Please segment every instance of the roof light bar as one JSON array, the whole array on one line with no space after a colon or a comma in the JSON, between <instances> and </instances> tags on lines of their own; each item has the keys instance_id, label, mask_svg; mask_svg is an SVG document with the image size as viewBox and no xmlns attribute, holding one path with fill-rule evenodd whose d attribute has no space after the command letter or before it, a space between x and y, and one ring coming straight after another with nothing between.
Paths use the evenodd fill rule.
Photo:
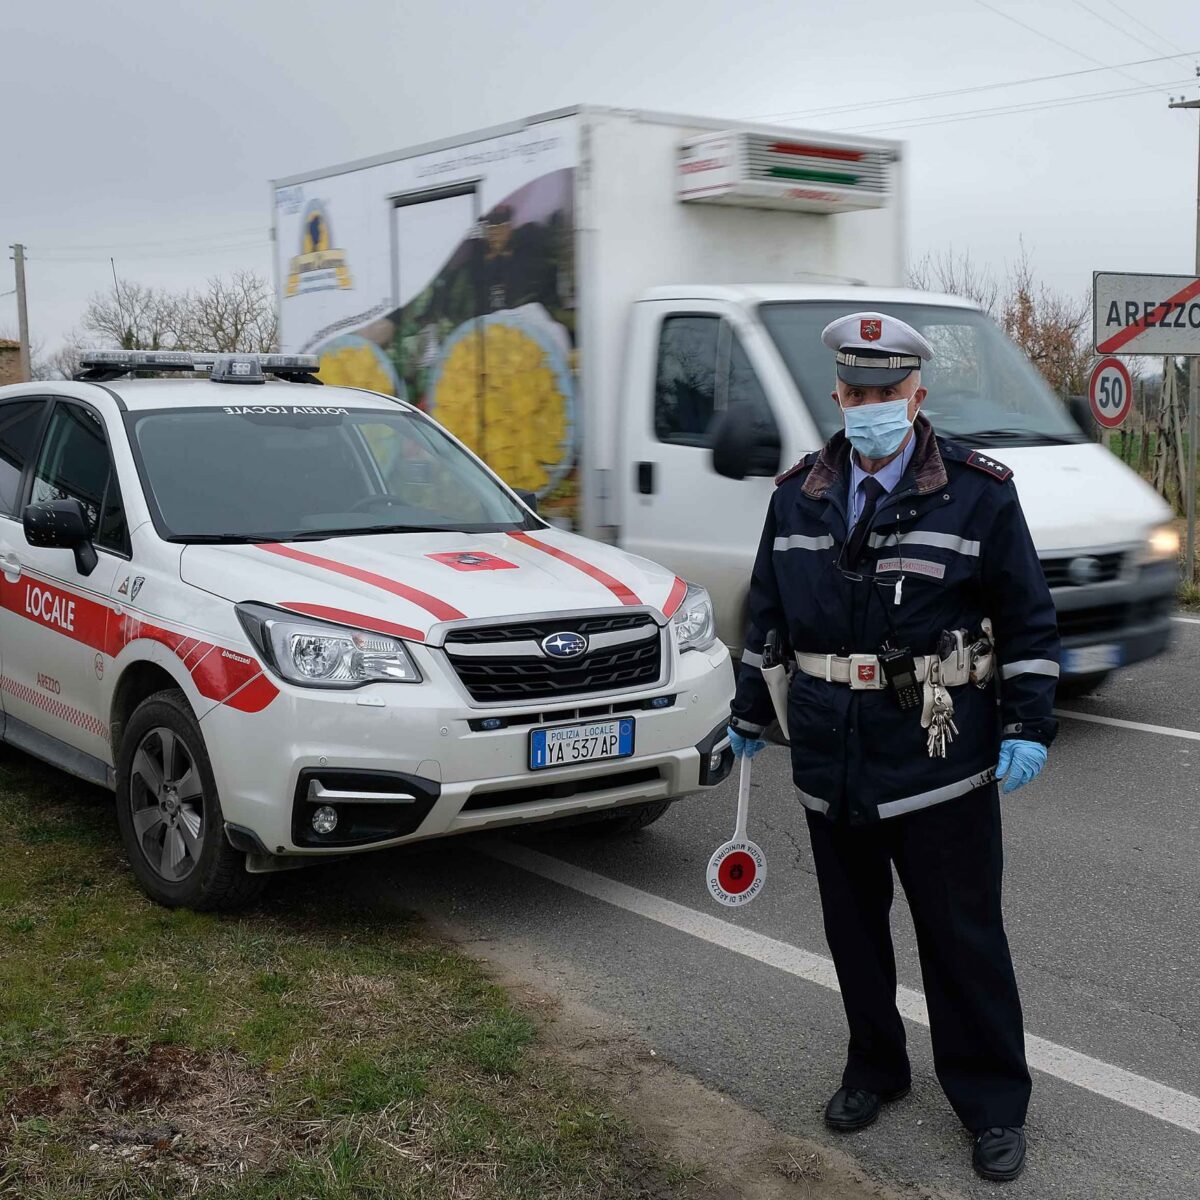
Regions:
<instances>
[{"instance_id":1,"label":"roof light bar","mask_svg":"<svg viewBox=\"0 0 1200 1200\"><path fill-rule=\"evenodd\" d=\"M137 350L88 350L80 356L80 369L85 372L124 373L179 371L210 371L212 380L227 382L262 382L267 374L296 378L314 375L320 368L320 358L315 355L267 353L244 353L228 354L208 352Z\"/></svg>"}]
</instances>

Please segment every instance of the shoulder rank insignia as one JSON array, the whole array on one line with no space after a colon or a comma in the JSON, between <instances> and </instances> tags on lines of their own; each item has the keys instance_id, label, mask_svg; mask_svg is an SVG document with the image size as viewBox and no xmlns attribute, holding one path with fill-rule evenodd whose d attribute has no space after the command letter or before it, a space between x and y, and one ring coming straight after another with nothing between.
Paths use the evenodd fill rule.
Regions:
<instances>
[{"instance_id":1,"label":"shoulder rank insignia","mask_svg":"<svg viewBox=\"0 0 1200 1200\"><path fill-rule=\"evenodd\" d=\"M1008 466L976 450L971 452L965 459L967 464L999 481L1003 482L1012 478L1013 472Z\"/></svg>"},{"instance_id":2,"label":"shoulder rank insignia","mask_svg":"<svg viewBox=\"0 0 1200 1200\"><path fill-rule=\"evenodd\" d=\"M819 452L811 452L802 457L799 461L786 471L776 476L775 481L776 486L815 464L819 456Z\"/></svg>"}]
</instances>

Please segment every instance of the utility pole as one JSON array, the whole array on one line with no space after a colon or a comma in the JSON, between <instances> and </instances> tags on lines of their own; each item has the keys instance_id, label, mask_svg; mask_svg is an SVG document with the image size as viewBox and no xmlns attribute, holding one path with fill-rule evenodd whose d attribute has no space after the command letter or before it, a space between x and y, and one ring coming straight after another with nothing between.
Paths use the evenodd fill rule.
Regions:
<instances>
[{"instance_id":1,"label":"utility pole","mask_svg":"<svg viewBox=\"0 0 1200 1200\"><path fill-rule=\"evenodd\" d=\"M1185 563L1185 579L1189 584L1195 581L1196 470L1197 460L1198 418L1197 413L1200 408L1200 356L1192 356L1190 360L1190 375L1188 417L1188 429L1187 500L1186 504L1187 522L1187 533ZM1198 137L1197 170L1195 274L1200 277L1200 139ZM1169 102L1169 108L1200 110L1200 99L1181 100Z\"/></svg>"},{"instance_id":2,"label":"utility pole","mask_svg":"<svg viewBox=\"0 0 1200 1200\"><path fill-rule=\"evenodd\" d=\"M15 268L17 310L18 308L19 364L23 382L31 379L30 347L28 323L24 261L24 245L18 243L11 246Z\"/></svg>"}]
</instances>

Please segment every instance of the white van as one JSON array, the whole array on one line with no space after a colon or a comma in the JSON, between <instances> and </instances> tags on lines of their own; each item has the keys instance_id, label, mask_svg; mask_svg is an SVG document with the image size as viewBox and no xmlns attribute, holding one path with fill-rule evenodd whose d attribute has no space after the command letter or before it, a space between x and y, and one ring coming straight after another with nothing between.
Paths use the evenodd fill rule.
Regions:
<instances>
[{"instance_id":1,"label":"white van","mask_svg":"<svg viewBox=\"0 0 1200 1200\"><path fill-rule=\"evenodd\" d=\"M647 555L709 588L724 641L740 647L751 562L774 474L823 442L837 426L831 356L818 339L824 323L855 308L893 312L926 333L939 355L925 375L928 414L939 431L981 447L1012 467L1059 612L1066 688L1091 683L1119 666L1159 653L1168 641L1177 573L1169 507L1119 461L1089 440L1038 374L990 320L964 300L905 290L903 145L895 141L583 105L275 182L274 230L282 341L288 351L318 353L325 382L393 392L427 412L479 454L511 485L537 494L540 513L557 524ZM738 422L718 420L726 411L759 432L737 480L716 474L710 450L720 428L732 438Z\"/></svg>"}]
</instances>

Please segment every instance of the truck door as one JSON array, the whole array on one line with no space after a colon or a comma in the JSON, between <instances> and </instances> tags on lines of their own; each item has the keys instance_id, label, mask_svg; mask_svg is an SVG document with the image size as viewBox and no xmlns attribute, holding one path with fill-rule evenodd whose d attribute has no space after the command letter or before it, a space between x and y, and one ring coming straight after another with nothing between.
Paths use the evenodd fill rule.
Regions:
<instances>
[{"instance_id":1,"label":"truck door","mask_svg":"<svg viewBox=\"0 0 1200 1200\"><path fill-rule=\"evenodd\" d=\"M761 430L780 442L779 464L785 462L787 425L764 385L758 332L718 302L669 302L640 303L630 350L625 396L621 545L709 588L715 606L719 632L729 645L740 647L745 616L744 607L750 571L778 465L740 481L724 478L713 471L710 430L715 416L732 404L744 403Z\"/></svg>"}]
</instances>

